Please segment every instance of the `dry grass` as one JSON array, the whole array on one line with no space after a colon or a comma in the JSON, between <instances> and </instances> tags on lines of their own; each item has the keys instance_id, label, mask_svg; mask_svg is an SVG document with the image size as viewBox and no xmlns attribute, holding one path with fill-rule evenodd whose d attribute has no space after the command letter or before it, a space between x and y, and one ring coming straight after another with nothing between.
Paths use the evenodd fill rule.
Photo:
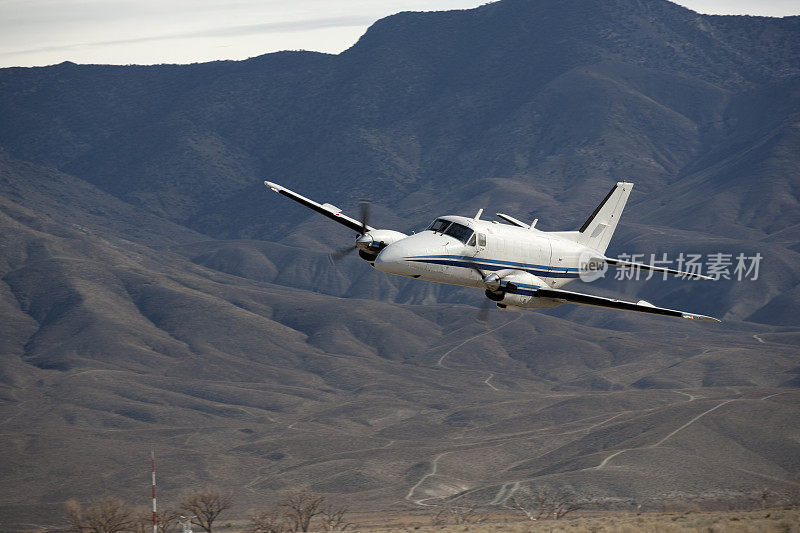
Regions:
<instances>
[{"instance_id":1,"label":"dry grass","mask_svg":"<svg viewBox=\"0 0 800 533\"><path fill-rule=\"evenodd\" d=\"M755 511L660 512L632 513L608 512L554 520L529 521L516 518L491 516L484 523L464 525L431 525L432 516L423 514L381 514L357 513L350 516L355 526L346 530L359 533L638 533L642 532L653 533L800 533L800 509L767 509ZM223 520L213 529L222 533L246 533L248 523L245 519ZM21 533L48 533L64 530L42 529L17 530ZM315 528L313 524L311 532L321 532Z\"/></svg>"},{"instance_id":2,"label":"dry grass","mask_svg":"<svg viewBox=\"0 0 800 533\"><path fill-rule=\"evenodd\" d=\"M555 520L505 522L489 522L476 525L445 526L415 525L400 527L369 529L369 533L460 533L464 532L479 533L635 533L642 532L665 533L691 532L704 533L764 533L768 532L791 533L800 533L800 510L779 510L771 509L763 511L746 511L671 513L613 514L598 516L586 516Z\"/></svg>"}]
</instances>

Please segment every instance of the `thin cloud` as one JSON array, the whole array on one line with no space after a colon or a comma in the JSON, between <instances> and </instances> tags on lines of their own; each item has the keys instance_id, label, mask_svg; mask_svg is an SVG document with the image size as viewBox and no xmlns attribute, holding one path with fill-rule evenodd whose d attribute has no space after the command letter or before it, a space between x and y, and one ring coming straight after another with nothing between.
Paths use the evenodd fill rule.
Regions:
<instances>
[{"instance_id":1,"label":"thin cloud","mask_svg":"<svg viewBox=\"0 0 800 533\"><path fill-rule=\"evenodd\" d=\"M211 28L193 31L123 39L67 44L4 52L0 52L0 57L48 52L73 50L87 47L123 45L159 41L205 38L226 37L235 37L273 33L302 32L328 28L351 27L358 27L367 26L374 22L374 17L358 16L344 16L342 17L332 17L304 20L274 22L218 28Z\"/></svg>"}]
</instances>

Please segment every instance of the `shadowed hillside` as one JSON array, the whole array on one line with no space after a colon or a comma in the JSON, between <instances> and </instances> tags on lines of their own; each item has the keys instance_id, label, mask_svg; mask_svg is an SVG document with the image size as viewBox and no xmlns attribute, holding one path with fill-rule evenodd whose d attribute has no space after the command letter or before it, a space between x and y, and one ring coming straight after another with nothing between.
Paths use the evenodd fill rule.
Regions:
<instances>
[{"instance_id":1,"label":"shadowed hillside","mask_svg":"<svg viewBox=\"0 0 800 533\"><path fill-rule=\"evenodd\" d=\"M150 446L158 454L162 499L174 502L183 489L213 483L234 492L239 510L275 501L280 491L305 486L358 509L414 510L465 495L498 509L525 486L569 487L592 505L611 509L636 502L656 509L664 499L720 502L766 486L787 491L800 484L798 316L800 283L800 52L800 17L772 18L703 16L662 0L574 1L501 1L469 11L398 14L376 22L352 48L338 55L286 51L238 62L122 67L70 64L0 70L0 429L6 451L0 505L3 529L59 521L63 500L112 493L146 505ZM353 254L332 265L328 254L351 243L349 232L263 188L264 178L356 213L359 198L373 199L372 226L418 231L438 214L508 213L548 230L576 229L619 178L637 183L609 254L742 254L762 257L758 279L707 281L606 279L569 289L640 300L724 318L720 325L569 306L512 315L493 310L487 322L477 321L481 292L383 276Z\"/></svg>"}]
</instances>

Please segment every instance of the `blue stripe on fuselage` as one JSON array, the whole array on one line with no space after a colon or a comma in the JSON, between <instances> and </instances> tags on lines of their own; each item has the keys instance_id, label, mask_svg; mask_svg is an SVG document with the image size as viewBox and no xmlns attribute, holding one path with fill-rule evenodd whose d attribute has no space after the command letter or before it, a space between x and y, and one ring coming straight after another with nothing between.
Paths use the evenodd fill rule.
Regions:
<instances>
[{"instance_id":1,"label":"blue stripe on fuselage","mask_svg":"<svg viewBox=\"0 0 800 533\"><path fill-rule=\"evenodd\" d=\"M560 268L556 270L566 270L566 272L559 272L555 270L551 270L546 266L490 259L467 257L468 256L437 255L432 256L415 256L406 258L407 261L427 263L466 268L472 269L476 267L491 270L492 268L499 269L510 267L542 277L559 278L575 278L579 277L579 268Z\"/></svg>"},{"instance_id":2,"label":"blue stripe on fuselage","mask_svg":"<svg viewBox=\"0 0 800 533\"><path fill-rule=\"evenodd\" d=\"M486 258L458 255L425 255L423 256L411 256L405 259L407 260L424 259L441 259L464 260L471 262L477 262L492 263L505 266L512 266L520 268L536 269L541 270L549 270L552 266L516 262ZM557 270L562 270L580 272L580 268L570 268L562 267Z\"/></svg>"}]
</instances>

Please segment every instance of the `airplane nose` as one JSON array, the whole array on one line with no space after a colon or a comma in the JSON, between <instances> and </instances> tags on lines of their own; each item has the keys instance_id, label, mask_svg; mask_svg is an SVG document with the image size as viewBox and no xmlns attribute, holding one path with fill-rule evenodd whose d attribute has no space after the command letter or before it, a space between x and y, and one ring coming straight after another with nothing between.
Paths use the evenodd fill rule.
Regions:
<instances>
[{"instance_id":1,"label":"airplane nose","mask_svg":"<svg viewBox=\"0 0 800 533\"><path fill-rule=\"evenodd\" d=\"M375 268L381 271L389 273L397 273L402 270L402 266L405 262L406 255L404 249L404 247L395 243L387 246L379 253L374 262Z\"/></svg>"}]
</instances>

